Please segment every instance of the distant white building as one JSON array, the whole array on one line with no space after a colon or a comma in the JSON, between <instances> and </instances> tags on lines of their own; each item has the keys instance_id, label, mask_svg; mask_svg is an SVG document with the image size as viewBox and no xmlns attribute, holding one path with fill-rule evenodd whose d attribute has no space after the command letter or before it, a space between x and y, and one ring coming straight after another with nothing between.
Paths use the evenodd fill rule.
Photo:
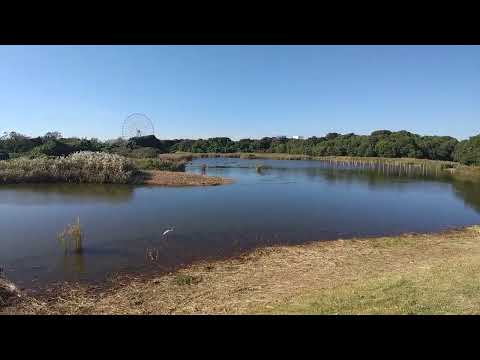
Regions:
<instances>
[{"instance_id":1,"label":"distant white building","mask_svg":"<svg viewBox=\"0 0 480 360\"><path fill-rule=\"evenodd\" d=\"M292 136L293 139L304 139L304 136Z\"/></svg>"}]
</instances>

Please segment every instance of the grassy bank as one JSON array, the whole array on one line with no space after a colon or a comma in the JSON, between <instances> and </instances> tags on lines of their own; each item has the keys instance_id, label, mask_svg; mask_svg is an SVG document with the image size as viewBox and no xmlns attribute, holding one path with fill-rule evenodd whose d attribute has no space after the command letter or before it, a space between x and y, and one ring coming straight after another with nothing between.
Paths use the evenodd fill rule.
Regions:
<instances>
[{"instance_id":1,"label":"grassy bank","mask_svg":"<svg viewBox=\"0 0 480 360\"><path fill-rule=\"evenodd\" d=\"M329 241L297 246L283 246L260 249L235 259L196 264L171 274L155 277L120 277L110 280L109 287L101 290L91 287L72 284L63 287L52 296L29 298L3 309L4 313L63 314L193 314L197 313L220 314L270 313L279 314L301 313L328 314L410 314L480 314L480 308L480 227L473 227L433 234L412 234L390 237Z\"/></svg>"},{"instance_id":2,"label":"grassy bank","mask_svg":"<svg viewBox=\"0 0 480 360\"><path fill-rule=\"evenodd\" d=\"M451 259L444 263L413 270L409 269L400 274L389 273L377 278L367 279L354 284L345 285L296 298L275 306L265 312L270 313L309 314L453 314L480 314L480 282L478 278L480 271L480 256L471 256L461 262L457 259Z\"/></svg>"}]
</instances>

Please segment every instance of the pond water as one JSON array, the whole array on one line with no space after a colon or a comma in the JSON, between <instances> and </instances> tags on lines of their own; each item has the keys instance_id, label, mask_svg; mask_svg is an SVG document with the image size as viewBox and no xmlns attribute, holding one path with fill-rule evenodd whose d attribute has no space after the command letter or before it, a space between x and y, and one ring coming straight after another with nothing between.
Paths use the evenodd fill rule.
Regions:
<instances>
[{"instance_id":1,"label":"pond water","mask_svg":"<svg viewBox=\"0 0 480 360\"><path fill-rule=\"evenodd\" d=\"M104 185L68 185L64 184L0 186L0 265L4 267L7 276L21 285L29 287L54 281L73 280L97 281L105 279L106 275L117 272L144 271L148 269L168 271L196 260L226 257L259 246L278 244L294 244L312 241L363 236L375 236L408 232L427 232L480 223L480 190L478 185L441 178L416 176L390 176L378 171L339 169L314 161L250 160L217 158L194 160L186 170L201 173L200 164L208 164L207 174L232 178L236 182L230 185L206 187L166 188L161 187ZM65 254L56 236L68 225L76 221L78 216L85 235L82 254ZM255 164L265 164L265 169L257 172ZM163 231L172 227L174 231L162 237ZM147 256L147 249L153 249L153 258Z\"/></svg>"}]
</instances>

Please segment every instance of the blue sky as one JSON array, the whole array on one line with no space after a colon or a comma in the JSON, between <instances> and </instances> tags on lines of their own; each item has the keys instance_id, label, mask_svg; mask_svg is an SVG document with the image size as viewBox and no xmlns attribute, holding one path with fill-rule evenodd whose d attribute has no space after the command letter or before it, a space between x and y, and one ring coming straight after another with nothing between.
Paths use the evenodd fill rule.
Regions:
<instances>
[{"instance_id":1,"label":"blue sky","mask_svg":"<svg viewBox=\"0 0 480 360\"><path fill-rule=\"evenodd\" d=\"M158 138L202 138L227 135L233 139L281 135L321 136L329 132L368 134L376 129L406 130L422 134L451 135L461 139L480 133L480 46L0 46L0 131L17 131L31 136L42 135L48 131L60 131L66 136L113 138L121 135L123 119L130 113L139 112L146 114L153 120Z\"/></svg>"}]
</instances>

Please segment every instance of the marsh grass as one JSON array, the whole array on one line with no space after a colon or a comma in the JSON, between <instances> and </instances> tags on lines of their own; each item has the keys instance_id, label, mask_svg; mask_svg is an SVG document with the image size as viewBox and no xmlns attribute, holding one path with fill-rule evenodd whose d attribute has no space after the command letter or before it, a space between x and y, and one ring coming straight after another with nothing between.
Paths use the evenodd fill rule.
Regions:
<instances>
[{"instance_id":1,"label":"marsh grass","mask_svg":"<svg viewBox=\"0 0 480 360\"><path fill-rule=\"evenodd\" d=\"M412 175L419 176L438 176L448 174L445 170L457 167L459 164L453 162L406 158L383 158L339 157L316 157L311 159L318 161L323 165L333 168L363 170L372 170L386 175L407 176Z\"/></svg>"},{"instance_id":2,"label":"marsh grass","mask_svg":"<svg viewBox=\"0 0 480 360\"><path fill-rule=\"evenodd\" d=\"M43 183L56 182L79 183L110 183L123 184L130 183L135 177L138 171L133 162L126 158L115 154L102 153L98 152L78 152L65 157L57 157L53 158L47 157L31 158L18 158L0 162L0 184L19 183Z\"/></svg>"},{"instance_id":3,"label":"marsh grass","mask_svg":"<svg viewBox=\"0 0 480 360\"><path fill-rule=\"evenodd\" d=\"M62 232L58 234L57 238L64 250L65 254L72 252L80 255L83 251L83 247L84 233L82 230L79 217L78 216L76 222L67 226Z\"/></svg>"},{"instance_id":4,"label":"marsh grass","mask_svg":"<svg viewBox=\"0 0 480 360\"><path fill-rule=\"evenodd\" d=\"M473 182L478 183L480 180L480 166L472 166L460 165L458 166L446 169L447 172L454 178L458 180L469 182Z\"/></svg>"}]
</instances>

